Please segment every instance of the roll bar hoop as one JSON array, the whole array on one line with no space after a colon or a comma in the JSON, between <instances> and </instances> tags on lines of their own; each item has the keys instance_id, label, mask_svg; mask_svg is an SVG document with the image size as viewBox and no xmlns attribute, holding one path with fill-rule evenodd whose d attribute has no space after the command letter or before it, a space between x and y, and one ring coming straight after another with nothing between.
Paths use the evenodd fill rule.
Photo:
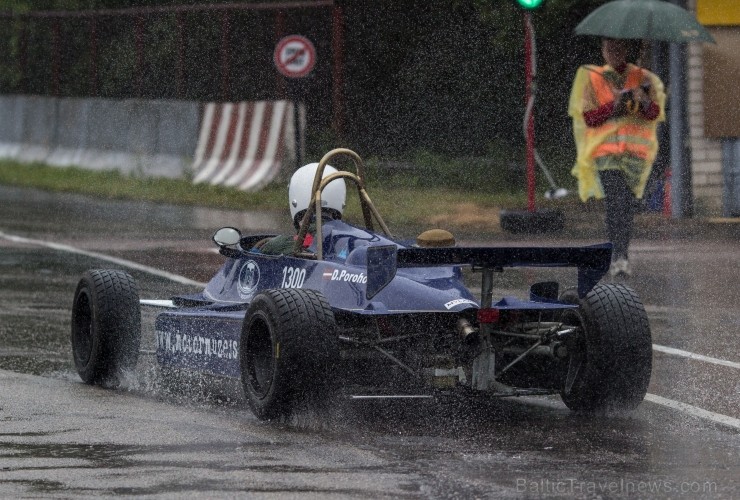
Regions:
<instances>
[{"instance_id":1,"label":"roll bar hoop","mask_svg":"<svg viewBox=\"0 0 740 500\"><path fill-rule=\"evenodd\" d=\"M345 148L337 148L326 153L320 161L313 181L310 200L312 200L301 221L294 248L294 255L308 258L323 259L322 217L316 217L316 235L315 240L317 245L315 254L309 254L301 252L310 224L312 216L321 213L321 194L326 186L335 179L342 178L350 180L356 185L366 228L373 232L373 217L377 222L380 228L389 238L390 232L371 200L365 188L365 166L359 155L353 151ZM339 171L323 178L323 172L330 159L340 155L349 156L353 161L357 174L347 171Z\"/></svg>"}]
</instances>

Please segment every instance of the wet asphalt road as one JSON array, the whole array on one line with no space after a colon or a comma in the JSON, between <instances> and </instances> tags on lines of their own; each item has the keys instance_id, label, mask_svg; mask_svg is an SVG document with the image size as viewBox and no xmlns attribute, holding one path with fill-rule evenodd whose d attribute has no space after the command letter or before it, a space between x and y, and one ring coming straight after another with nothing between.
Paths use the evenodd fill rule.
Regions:
<instances>
[{"instance_id":1,"label":"wet asphalt road","mask_svg":"<svg viewBox=\"0 0 740 500\"><path fill-rule=\"evenodd\" d=\"M636 276L630 283L645 301L656 347L650 397L631 415L588 417L571 414L556 397L493 401L471 406L452 403L360 404L340 401L326 414L307 411L284 423L260 423L246 409L235 386L212 388L196 377L181 381L179 387L165 387L149 359L143 359L124 390L110 391L82 384L73 369L68 339L71 299L80 274L89 267L118 267L94 255L71 253L39 244L59 244L132 261L205 282L221 262L209 240L214 228L230 224L258 233L289 230L276 216L123 202L107 202L0 186L0 497L150 496L155 497L416 497L451 498L549 497L738 498L740 494L740 254L737 238L717 236L684 238L680 233L634 241L632 253ZM139 283L142 298L165 298L197 288L137 269L127 269Z\"/></svg>"}]
</instances>

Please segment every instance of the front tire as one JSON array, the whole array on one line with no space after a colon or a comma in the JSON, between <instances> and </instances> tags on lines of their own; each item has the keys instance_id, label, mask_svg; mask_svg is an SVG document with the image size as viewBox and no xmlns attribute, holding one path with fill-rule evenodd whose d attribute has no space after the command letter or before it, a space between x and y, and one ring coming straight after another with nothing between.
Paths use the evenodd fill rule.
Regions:
<instances>
[{"instance_id":1,"label":"front tire","mask_svg":"<svg viewBox=\"0 0 740 500\"><path fill-rule=\"evenodd\" d=\"M274 289L255 295L246 313L241 336L240 351L241 381L247 401L253 413L261 420L269 420L287 416L294 410L297 401L302 397L324 398L332 385L336 362L338 358L338 341L334 314L322 294L314 290L292 289Z\"/></svg>"},{"instance_id":2,"label":"front tire","mask_svg":"<svg viewBox=\"0 0 740 500\"><path fill-rule=\"evenodd\" d=\"M84 273L78 284L74 297L71 322L71 342L75 366L82 380L89 384L97 384L109 387L118 385L124 371L131 370L137 365L141 334L141 318L138 288L133 278L123 271L111 270L90 270Z\"/></svg>"},{"instance_id":3,"label":"front tire","mask_svg":"<svg viewBox=\"0 0 740 500\"><path fill-rule=\"evenodd\" d=\"M608 411L628 411L637 407L644 398L650 381L652 362L652 339L646 312L642 303L633 289L621 284L606 284L597 286L581 301L573 291L566 292L560 300L580 304L580 309L564 312L562 321L580 327L576 337L568 344L569 355L567 372L561 392L562 399L571 410L591 412Z\"/></svg>"}]
</instances>

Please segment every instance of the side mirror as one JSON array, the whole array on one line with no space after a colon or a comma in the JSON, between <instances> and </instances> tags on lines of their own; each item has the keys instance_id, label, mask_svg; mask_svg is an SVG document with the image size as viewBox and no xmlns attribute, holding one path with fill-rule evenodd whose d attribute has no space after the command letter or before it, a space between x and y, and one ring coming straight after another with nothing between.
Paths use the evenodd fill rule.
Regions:
<instances>
[{"instance_id":1,"label":"side mirror","mask_svg":"<svg viewBox=\"0 0 740 500\"><path fill-rule=\"evenodd\" d=\"M229 248L238 244L243 236L238 229L231 227L223 227L215 232L212 239L220 248L220 252L224 255L231 257L235 257L239 255L239 250L235 248Z\"/></svg>"}]
</instances>

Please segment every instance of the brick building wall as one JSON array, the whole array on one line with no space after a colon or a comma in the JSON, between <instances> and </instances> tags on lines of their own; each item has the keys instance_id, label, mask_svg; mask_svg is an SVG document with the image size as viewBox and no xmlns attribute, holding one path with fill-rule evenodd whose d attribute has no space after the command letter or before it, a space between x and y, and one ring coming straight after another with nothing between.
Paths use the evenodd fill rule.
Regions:
<instances>
[{"instance_id":1,"label":"brick building wall","mask_svg":"<svg viewBox=\"0 0 740 500\"><path fill-rule=\"evenodd\" d=\"M695 208L698 215L720 215L722 211L723 181L722 140L705 137L704 124L704 97L703 84L704 70L703 47L701 43L690 43L687 48L687 106L690 148L691 152L690 161L692 172L692 185ZM689 0L687 8L696 11L696 0Z\"/></svg>"}]
</instances>

